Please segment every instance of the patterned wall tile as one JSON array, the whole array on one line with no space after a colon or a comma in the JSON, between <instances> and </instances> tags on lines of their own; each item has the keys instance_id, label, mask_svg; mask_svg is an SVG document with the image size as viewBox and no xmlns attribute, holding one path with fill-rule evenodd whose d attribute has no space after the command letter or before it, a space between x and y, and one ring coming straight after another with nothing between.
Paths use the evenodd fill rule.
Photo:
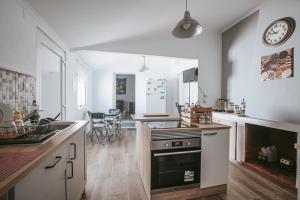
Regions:
<instances>
[{"instance_id":1,"label":"patterned wall tile","mask_svg":"<svg viewBox=\"0 0 300 200\"><path fill-rule=\"evenodd\" d=\"M2 102L9 105L14 111L19 111L26 114L28 111L30 107L33 100L36 99L36 81L34 77L19 73L0 68L0 102Z\"/></svg>"}]
</instances>

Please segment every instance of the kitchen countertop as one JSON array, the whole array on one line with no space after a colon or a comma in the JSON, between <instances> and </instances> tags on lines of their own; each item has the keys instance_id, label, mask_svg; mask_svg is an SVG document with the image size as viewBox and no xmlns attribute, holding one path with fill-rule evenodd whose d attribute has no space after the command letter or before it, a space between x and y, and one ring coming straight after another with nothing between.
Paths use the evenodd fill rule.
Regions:
<instances>
[{"instance_id":1,"label":"kitchen countertop","mask_svg":"<svg viewBox=\"0 0 300 200\"><path fill-rule=\"evenodd\" d=\"M16 145L0 146L0 197L4 194L31 171L62 145L77 131L83 128L87 125L88 121L76 121L76 123L52 139L43 144L21 145Z\"/></svg>"},{"instance_id":2,"label":"kitchen countertop","mask_svg":"<svg viewBox=\"0 0 300 200\"><path fill-rule=\"evenodd\" d=\"M151 129L162 130L168 129L168 130L172 129L189 130L199 131L204 130L208 130L225 129L230 129L231 127L229 126L217 123L207 124L198 124L198 126L197 127L193 127L189 128L190 127L178 128L177 126L177 122L175 121L162 122L164 121L160 122L146 122L145 125Z\"/></svg>"},{"instance_id":3,"label":"kitchen countertop","mask_svg":"<svg viewBox=\"0 0 300 200\"><path fill-rule=\"evenodd\" d=\"M135 121L147 122L156 121L179 121L180 119L180 117L175 115L170 115L158 113L159 114L144 114L140 113L142 114L137 114L131 115L132 119Z\"/></svg>"},{"instance_id":4,"label":"kitchen countertop","mask_svg":"<svg viewBox=\"0 0 300 200\"><path fill-rule=\"evenodd\" d=\"M268 127L273 128L295 132L300 133L300 124L294 123L285 122L268 120L264 119L261 119L249 116L241 117L240 117L237 115L232 113L218 112L213 112L213 118L222 119L236 122L241 123L245 123L259 125ZM300 144L300 141L298 141L299 142Z\"/></svg>"}]
</instances>

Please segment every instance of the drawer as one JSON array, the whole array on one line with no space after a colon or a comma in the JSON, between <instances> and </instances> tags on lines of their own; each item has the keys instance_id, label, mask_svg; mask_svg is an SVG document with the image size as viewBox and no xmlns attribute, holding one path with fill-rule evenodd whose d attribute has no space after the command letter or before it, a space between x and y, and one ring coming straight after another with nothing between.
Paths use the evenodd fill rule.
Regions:
<instances>
[{"instance_id":1,"label":"drawer","mask_svg":"<svg viewBox=\"0 0 300 200\"><path fill-rule=\"evenodd\" d=\"M38 166L34 169L24 178L20 182L16 184L15 189L15 200L39 200L54 199L59 200L62 198L58 197L54 198L55 195L64 196L65 187L64 185L65 179L66 157L66 144L57 150ZM57 187L62 187L59 191L53 190L53 189ZM64 191L60 191L62 189Z\"/></svg>"}]
</instances>

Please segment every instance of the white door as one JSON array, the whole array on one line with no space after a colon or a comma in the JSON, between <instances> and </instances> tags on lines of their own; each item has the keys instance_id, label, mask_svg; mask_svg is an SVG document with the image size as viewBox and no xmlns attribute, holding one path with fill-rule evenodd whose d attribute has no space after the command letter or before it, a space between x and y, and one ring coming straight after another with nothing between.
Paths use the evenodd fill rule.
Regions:
<instances>
[{"instance_id":1,"label":"white door","mask_svg":"<svg viewBox=\"0 0 300 200\"><path fill-rule=\"evenodd\" d=\"M65 176L66 162L66 145L64 145L52 154L48 156L48 158L35 168L26 176L14 186L15 192L15 200L66 200L66 190L65 186L66 180Z\"/></svg>"},{"instance_id":2,"label":"white door","mask_svg":"<svg viewBox=\"0 0 300 200\"><path fill-rule=\"evenodd\" d=\"M80 200L85 187L86 181L86 176L85 171L86 167L85 156L85 135L84 131L78 131L75 136L73 136L70 140L68 148L68 152L67 173L67 200Z\"/></svg>"},{"instance_id":3,"label":"white door","mask_svg":"<svg viewBox=\"0 0 300 200\"><path fill-rule=\"evenodd\" d=\"M242 162L246 161L245 160L245 148L246 148L245 144L246 138L245 127L245 123L237 123L237 145L236 149L237 153L237 161Z\"/></svg>"},{"instance_id":4,"label":"white door","mask_svg":"<svg viewBox=\"0 0 300 200\"><path fill-rule=\"evenodd\" d=\"M226 125L231 127L230 132L230 138L229 153L229 157L230 161L235 161L236 159L236 147L237 133L236 135L237 129L237 123L232 121L222 120L224 119L218 119L214 118L213 120L218 123Z\"/></svg>"},{"instance_id":5,"label":"white door","mask_svg":"<svg viewBox=\"0 0 300 200\"><path fill-rule=\"evenodd\" d=\"M63 50L58 47L54 42L45 35L38 31L38 32L37 57L37 102L40 107L40 114L42 118L47 117L53 117L60 113L61 115L59 119L65 119L65 80L66 76L65 69L65 59Z\"/></svg>"},{"instance_id":6,"label":"white door","mask_svg":"<svg viewBox=\"0 0 300 200\"><path fill-rule=\"evenodd\" d=\"M224 130L217 130L203 131L201 141L202 139L201 169L201 188L204 188L227 184L228 180L229 160L229 130L228 129Z\"/></svg>"}]
</instances>

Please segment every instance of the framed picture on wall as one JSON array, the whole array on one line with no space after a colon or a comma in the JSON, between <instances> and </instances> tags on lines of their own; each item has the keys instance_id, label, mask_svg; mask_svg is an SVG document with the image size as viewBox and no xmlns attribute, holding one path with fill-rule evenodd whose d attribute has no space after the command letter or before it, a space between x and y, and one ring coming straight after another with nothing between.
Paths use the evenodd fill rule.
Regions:
<instances>
[{"instance_id":1,"label":"framed picture on wall","mask_svg":"<svg viewBox=\"0 0 300 200\"><path fill-rule=\"evenodd\" d=\"M262 81L272 80L276 80L281 79L290 78L294 76L294 50L295 49L291 48L290 49L282 51L281 52L272 54L273 55L263 56L261 59L261 73L260 77Z\"/></svg>"},{"instance_id":2,"label":"framed picture on wall","mask_svg":"<svg viewBox=\"0 0 300 200\"><path fill-rule=\"evenodd\" d=\"M116 78L116 94L119 95L125 95L126 93L126 86L127 78Z\"/></svg>"}]
</instances>

